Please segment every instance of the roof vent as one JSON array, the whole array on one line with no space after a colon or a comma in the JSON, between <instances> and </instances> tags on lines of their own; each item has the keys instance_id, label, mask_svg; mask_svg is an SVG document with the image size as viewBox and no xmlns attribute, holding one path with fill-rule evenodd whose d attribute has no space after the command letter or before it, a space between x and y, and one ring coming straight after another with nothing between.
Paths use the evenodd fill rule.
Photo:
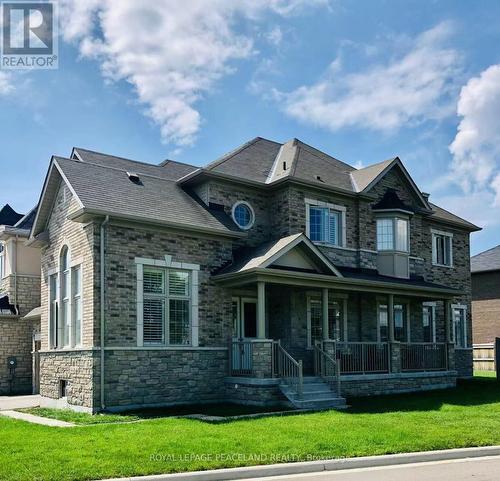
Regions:
<instances>
[{"instance_id":1,"label":"roof vent","mask_svg":"<svg viewBox=\"0 0 500 481\"><path fill-rule=\"evenodd\" d=\"M320 175L316 175L315 178L317 181L325 183L323 182L325 182L321 177Z\"/></svg>"},{"instance_id":2,"label":"roof vent","mask_svg":"<svg viewBox=\"0 0 500 481\"><path fill-rule=\"evenodd\" d=\"M140 185L141 185L141 181L139 176L137 173L133 172L127 172L127 175L130 181L135 184Z\"/></svg>"},{"instance_id":3,"label":"roof vent","mask_svg":"<svg viewBox=\"0 0 500 481\"><path fill-rule=\"evenodd\" d=\"M287 164L285 160L283 163L283 170L287 170Z\"/></svg>"}]
</instances>

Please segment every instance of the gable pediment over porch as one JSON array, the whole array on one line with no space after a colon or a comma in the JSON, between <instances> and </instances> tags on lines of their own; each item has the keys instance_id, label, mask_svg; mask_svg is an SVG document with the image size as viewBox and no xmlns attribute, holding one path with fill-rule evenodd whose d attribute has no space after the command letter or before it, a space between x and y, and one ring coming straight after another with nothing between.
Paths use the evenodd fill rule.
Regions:
<instances>
[{"instance_id":1,"label":"gable pediment over porch","mask_svg":"<svg viewBox=\"0 0 500 481\"><path fill-rule=\"evenodd\" d=\"M263 268L285 270L300 272L304 272L342 277L340 272L329 260L303 233L299 233L266 243L251 249L243 249L236 253L234 261L217 273L217 275L243 273L254 269Z\"/></svg>"}]
</instances>

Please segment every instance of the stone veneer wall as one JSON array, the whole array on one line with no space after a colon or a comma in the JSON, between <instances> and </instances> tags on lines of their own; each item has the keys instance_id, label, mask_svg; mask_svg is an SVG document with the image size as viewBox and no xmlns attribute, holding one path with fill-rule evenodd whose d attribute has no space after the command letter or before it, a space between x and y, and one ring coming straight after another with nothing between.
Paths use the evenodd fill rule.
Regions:
<instances>
[{"instance_id":1,"label":"stone veneer wall","mask_svg":"<svg viewBox=\"0 0 500 481\"><path fill-rule=\"evenodd\" d=\"M423 373L408 373L377 375L357 376L346 376L341 379L341 395L344 397L360 397L389 394L421 391L451 388L456 386L456 372L445 372Z\"/></svg>"},{"instance_id":2,"label":"stone veneer wall","mask_svg":"<svg viewBox=\"0 0 500 481\"><path fill-rule=\"evenodd\" d=\"M455 349L455 368L458 372L458 376L464 378L468 378L473 376L473 351L471 347L467 349Z\"/></svg>"},{"instance_id":3,"label":"stone veneer wall","mask_svg":"<svg viewBox=\"0 0 500 481\"><path fill-rule=\"evenodd\" d=\"M40 277L20 274L16 275L11 274L0 281L0 292L6 292L9 296L9 300L11 304L17 304L19 307L19 314L23 316L29 313L33 309L40 306ZM16 297L16 282L17 284L17 300Z\"/></svg>"},{"instance_id":4,"label":"stone veneer wall","mask_svg":"<svg viewBox=\"0 0 500 481\"><path fill-rule=\"evenodd\" d=\"M476 273L472 274L472 308L473 330L473 340L474 344L494 343L496 337L500 337L500 270Z\"/></svg>"},{"instance_id":5,"label":"stone veneer wall","mask_svg":"<svg viewBox=\"0 0 500 481\"><path fill-rule=\"evenodd\" d=\"M227 349L222 349L136 350L106 350L105 395L107 409L123 409L138 406L149 406L175 404L194 404L202 402L225 400L224 380L228 372L228 358Z\"/></svg>"},{"instance_id":6,"label":"stone veneer wall","mask_svg":"<svg viewBox=\"0 0 500 481\"><path fill-rule=\"evenodd\" d=\"M61 396L61 380L67 381L67 405L82 408L88 411L96 411L99 406L97 402L98 398L99 374L99 352L92 350L56 351L49 352L40 352L40 394L47 399L42 399L42 405L55 406ZM64 404L57 407L66 407Z\"/></svg>"},{"instance_id":7,"label":"stone veneer wall","mask_svg":"<svg viewBox=\"0 0 500 481\"><path fill-rule=\"evenodd\" d=\"M28 321L18 316L12 316L0 315L0 395L17 394L30 394L32 391L32 359L31 355L32 347L32 336L34 327L31 321ZM17 368L12 372L8 369L8 357L15 356L17 360Z\"/></svg>"}]
</instances>

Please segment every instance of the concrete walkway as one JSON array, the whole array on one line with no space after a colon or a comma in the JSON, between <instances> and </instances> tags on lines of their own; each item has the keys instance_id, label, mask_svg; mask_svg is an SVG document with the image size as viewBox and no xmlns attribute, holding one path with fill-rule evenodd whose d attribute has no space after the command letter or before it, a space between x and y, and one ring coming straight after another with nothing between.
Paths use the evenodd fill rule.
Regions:
<instances>
[{"instance_id":1,"label":"concrete walkway","mask_svg":"<svg viewBox=\"0 0 500 481\"><path fill-rule=\"evenodd\" d=\"M37 424L49 426L54 427L72 427L76 426L75 424L59 420L43 417L11 410L5 410L0 412L0 416L9 417L14 419L21 420Z\"/></svg>"},{"instance_id":2,"label":"concrete walkway","mask_svg":"<svg viewBox=\"0 0 500 481\"><path fill-rule=\"evenodd\" d=\"M23 408L38 407L40 404L40 395L26 395L24 396L0 396L0 411L19 409Z\"/></svg>"}]
</instances>

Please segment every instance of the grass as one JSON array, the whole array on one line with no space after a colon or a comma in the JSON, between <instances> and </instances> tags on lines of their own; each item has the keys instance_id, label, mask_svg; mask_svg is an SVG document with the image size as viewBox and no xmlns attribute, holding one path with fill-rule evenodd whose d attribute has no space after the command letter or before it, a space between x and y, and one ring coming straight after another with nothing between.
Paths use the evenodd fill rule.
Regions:
<instances>
[{"instance_id":1,"label":"grass","mask_svg":"<svg viewBox=\"0 0 500 481\"><path fill-rule=\"evenodd\" d=\"M401 395L350 401L352 408L343 412L331 411L235 421L222 424L210 424L191 419L179 418L158 418L130 424L102 424L63 429L31 424L7 418L0 418L0 480L42 480L47 481L86 480L238 466L311 459L346 457L451 448L500 444L500 384L492 379L478 378L461 384L456 389L418 394Z\"/></svg>"},{"instance_id":2,"label":"grass","mask_svg":"<svg viewBox=\"0 0 500 481\"><path fill-rule=\"evenodd\" d=\"M496 371L483 371L475 370L474 373L474 377L479 377L479 378L483 377L490 378L496 378Z\"/></svg>"},{"instance_id":3,"label":"grass","mask_svg":"<svg viewBox=\"0 0 500 481\"><path fill-rule=\"evenodd\" d=\"M80 425L87 425L132 422L147 419L183 416L193 414L201 414L209 416L215 416L226 417L269 412L270 408L266 408L250 406L242 406L228 403L226 404L203 404L149 409L132 411L121 414L109 414L111 413L93 415L82 413L78 413L68 409L32 408L19 409L19 411L35 415L73 423ZM271 412L277 412L285 410L278 407L276 408L271 408Z\"/></svg>"}]
</instances>

